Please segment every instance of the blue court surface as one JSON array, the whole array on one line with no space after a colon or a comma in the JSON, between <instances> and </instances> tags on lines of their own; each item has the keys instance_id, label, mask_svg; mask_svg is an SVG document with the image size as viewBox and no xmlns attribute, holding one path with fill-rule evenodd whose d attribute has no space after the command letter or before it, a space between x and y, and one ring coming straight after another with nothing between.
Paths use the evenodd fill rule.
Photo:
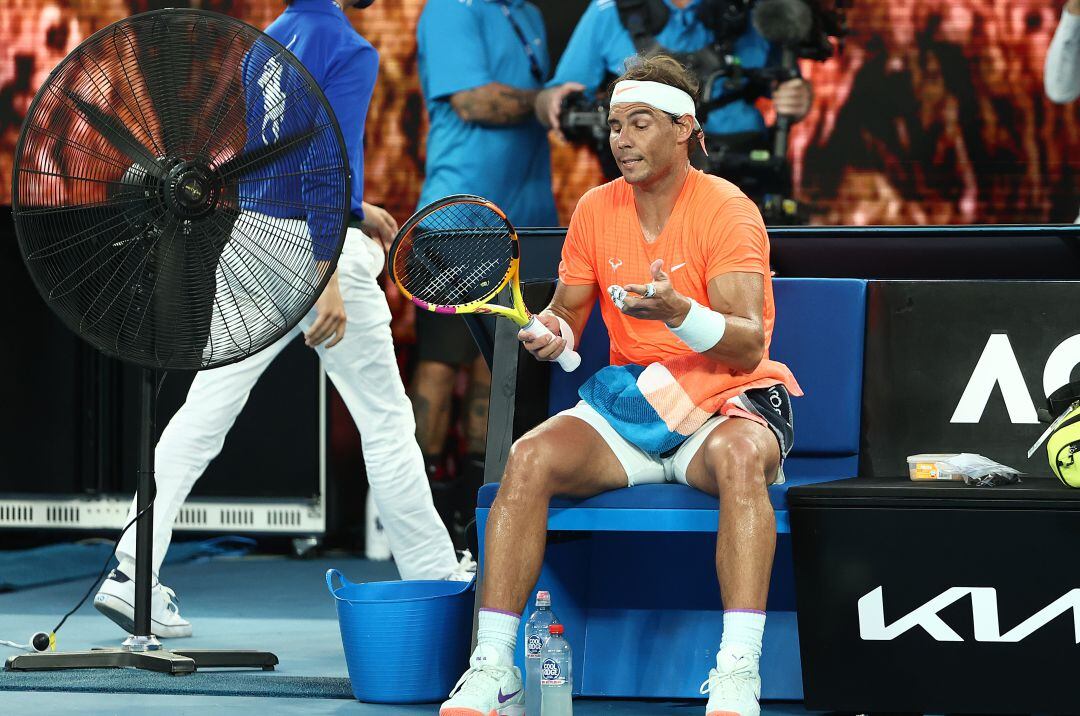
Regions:
<instances>
[{"instance_id":1,"label":"blue court surface","mask_svg":"<svg viewBox=\"0 0 1080 716\"><path fill-rule=\"evenodd\" d=\"M281 714L436 715L437 704L390 706L358 703L351 694L333 601L322 578L327 568L336 567L353 582L393 579L397 576L392 563L328 556L307 560L272 557L249 556L167 565L161 577L179 596L182 614L194 623L193 638L165 642L166 646L206 649L235 648L272 650L281 660L276 671L206 670L180 677L124 669L41 672L0 672L0 714L118 714L141 708L169 714ZM87 578L0 594L0 639L23 641L36 631L48 631L88 588ZM88 603L65 624L58 636L58 649L68 651L117 645L125 635ZM704 714L704 701L670 702L583 699L575 701L575 713L680 716ZM800 704L775 703L764 706L763 715L807 714ZM1 658L18 652L7 647L0 647Z\"/></svg>"}]
</instances>

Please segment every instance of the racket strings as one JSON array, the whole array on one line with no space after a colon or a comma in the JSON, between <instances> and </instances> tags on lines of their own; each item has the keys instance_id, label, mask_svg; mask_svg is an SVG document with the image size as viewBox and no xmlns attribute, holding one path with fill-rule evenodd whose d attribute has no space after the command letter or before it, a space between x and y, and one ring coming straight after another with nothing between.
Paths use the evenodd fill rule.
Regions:
<instances>
[{"instance_id":1,"label":"racket strings","mask_svg":"<svg viewBox=\"0 0 1080 716\"><path fill-rule=\"evenodd\" d=\"M484 299L499 287L509 271L514 254L514 241L510 227L502 216L486 206L468 203L452 203L439 208L422 218L401 241L395 257L394 271L402 287L413 297L430 304L446 306L459 306Z\"/></svg>"},{"instance_id":2,"label":"racket strings","mask_svg":"<svg viewBox=\"0 0 1080 716\"><path fill-rule=\"evenodd\" d=\"M500 261L490 260L477 265L470 270L464 266L455 266L449 269L443 274L435 278L427 289L430 294L445 296L449 302L442 305L455 305L468 302L471 287L478 286L485 288L490 288L488 282L482 280L491 274L493 269L500 266ZM462 274L466 271L471 271L467 274Z\"/></svg>"}]
</instances>

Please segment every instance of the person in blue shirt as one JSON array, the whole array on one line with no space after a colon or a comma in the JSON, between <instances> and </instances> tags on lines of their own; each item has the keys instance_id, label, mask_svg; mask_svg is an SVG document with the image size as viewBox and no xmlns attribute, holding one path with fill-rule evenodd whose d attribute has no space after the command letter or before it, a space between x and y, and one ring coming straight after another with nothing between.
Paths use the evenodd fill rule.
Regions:
<instances>
[{"instance_id":1,"label":"person in blue shirt","mask_svg":"<svg viewBox=\"0 0 1080 716\"><path fill-rule=\"evenodd\" d=\"M354 224L379 240L396 233L392 217L382 209L364 202L364 128L379 65L379 54L367 40L352 29L337 0L286 0L287 10L265 29L267 33L300 59L332 107L345 143L351 179L351 218ZM297 179L295 161L288 155L258 171L242 184L241 207L277 218L305 216L317 259L331 258L329 246L338 238L324 235L338 227L336 216L322 208L339 204L339 198L333 196L332 173L318 171L324 155L319 137L301 166L305 173ZM283 71L277 56L263 48L246 56L243 66L248 134L245 148L246 152L310 132L320 120L309 111L304 78L298 73ZM265 176L265 181L250 180ZM290 103L289 97L301 97Z\"/></svg>"},{"instance_id":2,"label":"person in blue shirt","mask_svg":"<svg viewBox=\"0 0 1080 716\"><path fill-rule=\"evenodd\" d=\"M380 62L376 48L356 33L343 12L347 0L292 0L287 9L265 31L292 52L311 74L325 94L345 140L352 179L352 224L347 232L336 271L308 316L277 343L238 363L197 373L185 402L166 427L156 448L156 486L151 613L152 632L162 638L191 636L192 625L180 616L174 593L157 580L180 506L211 460L220 452L227 434L258 378L285 346L302 332L307 345L317 350L324 368L342 397L361 434L367 478L402 579L471 579L469 558L459 563L448 533L434 507L421 452L415 441L412 410L399 375L390 329L390 310L377 280L386 261L380 242L390 243L398 227L385 210L364 202L363 136L365 120ZM300 178L273 165L259 174L264 181L245 182L232 240L251 240L261 226L287 221L294 235L309 232L315 260L333 259L325 237L328 228L341 226L318 212L319 198L333 189L319 178L311 158L305 158ZM274 56L252 63L253 53L244 62L242 81L247 90L247 149L275 144L312 120L295 114L309 111L310 102L286 102L301 86L299 73L286 71ZM103 583L94 600L98 610L129 631L134 621L135 531L127 531L115 551L120 564Z\"/></svg>"},{"instance_id":3,"label":"person in blue shirt","mask_svg":"<svg viewBox=\"0 0 1080 716\"><path fill-rule=\"evenodd\" d=\"M556 226L558 221L553 194L547 131L533 116L533 102L550 71L544 22L537 7L523 0L428 0L417 26L418 62L421 88L430 123L427 141L426 175L419 200L420 207L451 194L467 193L483 196L500 207L515 226ZM446 510L459 516L448 521L469 521L482 474L490 377L463 320L417 312L417 365L411 390L420 442L432 474L438 470L450 420L451 396L459 366L472 366L472 383L465 408L467 443L462 479Z\"/></svg>"},{"instance_id":4,"label":"person in blue shirt","mask_svg":"<svg viewBox=\"0 0 1080 716\"><path fill-rule=\"evenodd\" d=\"M553 77L546 89L538 94L535 104L537 117L547 126L558 131L560 106L568 94L581 91L593 97L601 89L605 76L618 76L624 71L626 61L638 54L630 32L622 25L616 0L592 0L577 24ZM655 43L671 53L691 53L715 43L715 33L702 22L698 12L701 5L709 0L662 0L669 13L666 24L654 35ZM707 136L761 134L764 139L766 128L763 117L754 104L740 99L712 110L702 124ZM810 83L800 77L779 83L771 95L777 113L797 121L807 114L811 106L812 92ZM734 40L732 49L744 68L761 68L769 62L774 48L747 21L745 31ZM712 100L715 96L702 96L703 101ZM714 92L724 91L718 85Z\"/></svg>"}]
</instances>

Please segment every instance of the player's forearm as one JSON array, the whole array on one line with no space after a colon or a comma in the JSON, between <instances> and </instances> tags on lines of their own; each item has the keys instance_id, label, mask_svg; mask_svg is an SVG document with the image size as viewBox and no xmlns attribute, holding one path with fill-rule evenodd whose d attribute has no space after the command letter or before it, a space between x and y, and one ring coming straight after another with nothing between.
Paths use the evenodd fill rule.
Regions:
<instances>
[{"instance_id":1,"label":"player's forearm","mask_svg":"<svg viewBox=\"0 0 1080 716\"><path fill-rule=\"evenodd\" d=\"M688 311L678 311L675 316L665 322L669 329L694 350L738 372L751 372L758 366L764 356L765 346L764 330L760 320L720 312L685 299Z\"/></svg>"},{"instance_id":2,"label":"player's forearm","mask_svg":"<svg viewBox=\"0 0 1080 716\"><path fill-rule=\"evenodd\" d=\"M703 353L708 357L739 372L752 372L760 363L764 355L764 332L759 322L737 316L725 316L726 328L723 338L711 349Z\"/></svg>"},{"instance_id":3,"label":"player's forearm","mask_svg":"<svg viewBox=\"0 0 1080 716\"><path fill-rule=\"evenodd\" d=\"M1066 7L1047 53L1044 78L1046 94L1052 102L1064 104L1080 98L1080 2L1071 2Z\"/></svg>"},{"instance_id":4,"label":"player's forearm","mask_svg":"<svg viewBox=\"0 0 1080 716\"><path fill-rule=\"evenodd\" d=\"M451 106L462 120L486 125L503 126L521 123L532 115L537 90L525 90L494 82L479 87L455 93L450 100Z\"/></svg>"},{"instance_id":5,"label":"player's forearm","mask_svg":"<svg viewBox=\"0 0 1080 716\"><path fill-rule=\"evenodd\" d=\"M562 305L557 305L554 302L544 309L543 313L547 313L562 319L571 330L576 339L581 336L588 319L589 313L589 309L574 310Z\"/></svg>"},{"instance_id":6,"label":"player's forearm","mask_svg":"<svg viewBox=\"0 0 1080 716\"><path fill-rule=\"evenodd\" d=\"M581 336L592 310L595 300L595 291L593 287L580 285L569 285L560 282L551 301L543 311L564 320L577 338Z\"/></svg>"}]
</instances>

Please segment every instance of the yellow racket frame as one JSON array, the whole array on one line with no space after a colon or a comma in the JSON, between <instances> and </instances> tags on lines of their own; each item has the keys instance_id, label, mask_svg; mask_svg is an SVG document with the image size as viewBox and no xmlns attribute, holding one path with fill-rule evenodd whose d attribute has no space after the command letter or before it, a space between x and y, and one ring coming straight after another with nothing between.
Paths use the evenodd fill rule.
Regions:
<instances>
[{"instance_id":1,"label":"yellow racket frame","mask_svg":"<svg viewBox=\"0 0 1080 716\"><path fill-rule=\"evenodd\" d=\"M392 244L388 256L389 274L400 292L418 307L431 312L450 315L459 314L476 314L495 315L508 318L523 327L530 323L532 315L526 307L522 296L519 277L520 249L519 239L516 230L499 207L484 198L472 195L461 194L445 197L422 208L409 218L399 231ZM418 298L411 294L402 283L395 269L397 250L401 242L417 224L432 213L453 204L471 204L485 207L496 213L504 222L508 231L512 247L510 264L506 273L494 289L481 298L466 304L451 306L433 304ZM502 306L492 302L508 284L511 292L511 307Z\"/></svg>"}]
</instances>

